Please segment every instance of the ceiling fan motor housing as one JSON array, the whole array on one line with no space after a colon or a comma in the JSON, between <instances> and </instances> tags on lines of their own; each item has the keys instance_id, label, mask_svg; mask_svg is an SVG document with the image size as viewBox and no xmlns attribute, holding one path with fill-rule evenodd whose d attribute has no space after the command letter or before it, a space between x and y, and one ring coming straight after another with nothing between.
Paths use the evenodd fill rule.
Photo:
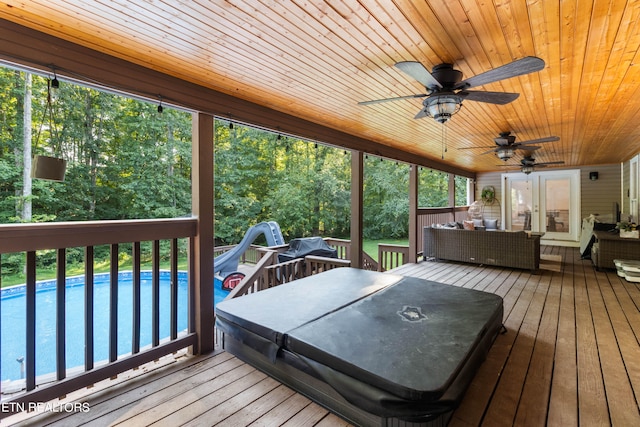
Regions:
<instances>
[{"instance_id":1,"label":"ceiling fan motor housing","mask_svg":"<svg viewBox=\"0 0 640 427\"><path fill-rule=\"evenodd\" d=\"M503 146L506 146L514 144L515 142L516 137L509 132L501 132L499 137L493 139L497 145Z\"/></svg>"},{"instance_id":2,"label":"ceiling fan motor housing","mask_svg":"<svg viewBox=\"0 0 640 427\"><path fill-rule=\"evenodd\" d=\"M455 87L462 79L462 72L454 69L452 64L445 63L434 66L432 70L432 75L442 86L444 90L449 90ZM434 88L427 88L432 90Z\"/></svg>"}]
</instances>

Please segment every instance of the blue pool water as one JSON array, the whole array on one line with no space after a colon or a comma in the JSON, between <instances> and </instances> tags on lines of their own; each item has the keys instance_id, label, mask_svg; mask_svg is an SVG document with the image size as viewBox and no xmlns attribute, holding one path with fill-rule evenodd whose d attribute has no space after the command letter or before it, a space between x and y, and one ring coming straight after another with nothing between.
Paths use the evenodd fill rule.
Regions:
<instances>
[{"instance_id":1,"label":"blue pool water","mask_svg":"<svg viewBox=\"0 0 640 427\"><path fill-rule=\"evenodd\" d=\"M2 381L19 379L23 377L18 359L26 355L25 285L8 288L2 289L0 301L0 344L1 354L0 377ZM56 314L56 301L55 280L38 282L36 296L36 376L55 372ZM68 369L84 365L84 276L66 278L66 364ZM94 361L97 363L108 359L109 310L109 274L96 274L94 286ZM132 272L123 272L118 274L118 355L125 355L131 353L132 319ZM151 344L151 272L141 272L141 348ZM170 334L170 272L162 271L160 278L160 338L167 338ZM188 324L187 299L187 272L180 272L178 276L178 331L186 331ZM220 282L216 281L214 291L214 304L222 300L228 292L222 290Z\"/></svg>"}]
</instances>

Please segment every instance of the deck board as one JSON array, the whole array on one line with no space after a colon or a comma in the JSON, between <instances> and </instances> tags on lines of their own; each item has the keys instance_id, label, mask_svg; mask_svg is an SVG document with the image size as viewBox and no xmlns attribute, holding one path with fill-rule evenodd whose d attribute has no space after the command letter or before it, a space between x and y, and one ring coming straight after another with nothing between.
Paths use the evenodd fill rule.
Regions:
<instances>
[{"instance_id":1,"label":"deck board","mask_svg":"<svg viewBox=\"0 0 640 427\"><path fill-rule=\"evenodd\" d=\"M538 272L447 262L421 262L395 268L392 272L495 293L503 297L505 333L498 336L485 361L478 371L457 411L453 415L449 426L640 425L640 287L617 276L615 271L596 271L589 260L582 260L576 248L543 246L543 253L562 257L562 263L546 263ZM64 401L76 399L90 403L90 412L20 415L3 419L3 425L81 425L94 426L141 425L172 426L184 425L265 426L345 426L349 423L222 350L214 354L201 356L179 356L174 362L148 367L118 378L68 396Z\"/></svg>"},{"instance_id":2,"label":"deck board","mask_svg":"<svg viewBox=\"0 0 640 427\"><path fill-rule=\"evenodd\" d=\"M555 348L553 376L551 380L551 388L547 421L551 425L558 425L570 427L578 425L577 368L576 358L575 315L574 286L574 260L572 255L578 252L570 252L566 255L572 258L565 263L565 268L563 273L559 298L559 307L557 333Z\"/></svg>"}]
</instances>

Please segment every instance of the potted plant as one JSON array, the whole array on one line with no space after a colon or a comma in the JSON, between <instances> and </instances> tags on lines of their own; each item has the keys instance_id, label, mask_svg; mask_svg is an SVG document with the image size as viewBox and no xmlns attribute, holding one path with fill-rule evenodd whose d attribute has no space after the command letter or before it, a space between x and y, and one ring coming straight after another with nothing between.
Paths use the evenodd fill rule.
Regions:
<instances>
[{"instance_id":1,"label":"potted plant","mask_svg":"<svg viewBox=\"0 0 640 427\"><path fill-rule=\"evenodd\" d=\"M636 224L632 222L626 221L621 221L616 224L616 229L618 229L620 233L620 237L625 238L639 238L639 232L636 228Z\"/></svg>"}]
</instances>

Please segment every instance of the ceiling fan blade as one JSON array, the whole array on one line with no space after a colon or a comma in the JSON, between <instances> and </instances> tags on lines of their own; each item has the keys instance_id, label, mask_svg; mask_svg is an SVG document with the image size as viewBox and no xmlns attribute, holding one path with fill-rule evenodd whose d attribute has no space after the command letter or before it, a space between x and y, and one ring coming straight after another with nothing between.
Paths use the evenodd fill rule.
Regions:
<instances>
[{"instance_id":1,"label":"ceiling fan blade","mask_svg":"<svg viewBox=\"0 0 640 427\"><path fill-rule=\"evenodd\" d=\"M475 147L459 147L458 150L475 149L482 149L491 148L495 148L495 146L480 146L482 147L477 146Z\"/></svg>"},{"instance_id":2,"label":"ceiling fan blade","mask_svg":"<svg viewBox=\"0 0 640 427\"><path fill-rule=\"evenodd\" d=\"M373 104L399 100L417 98L422 98L427 96L427 94L417 94L415 95L409 95L405 96L397 97L382 99L367 101L358 102L358 105L369 105Z\"/></svg>"},{"instance_id":3,"label":"ceiling fan blade","mask_svg":"<svg viewBox=\"0 0 640 427\"><path fill-rule=\"evenodd\" d=\"M551 137L546 137L537 139L520 142L519 144L523 145L534 144L558 141L560 138L556 136L549 136Z\"/></svg>"},{"instance_id":4,"label":"ceiling fan blade","mask_svg":"<svg viewBox=\"0 0 640 427\"><path fill-rule=\"evenodd\" d=\"M457 95L467 100L481 102L503 105L511 102L518 98L519 94L518 93L498 92L476 91L466 91L466 90L458 93Z\"/></svg>"},{"instance_id":5,"label":"ceiling fan blade","mask_svg":"<svg viewBox=\"0 0 640 427\"><path fill-rule=\"evenodd\" d=\"M518 143L516 144L514 144L514 148L529 151L533 151L541 148L543 147L536 146L532 146L526 145L528 146L521 147L522 144Z\"/></svg>"},{"instance_id":6,"label":"ceiling fan blade","mask_svg":"<svg viewBox=\"0 0 640 427\"><path fill-rule=\"evenodd\" d=\"M420 83L427 88L442 88L441 83L436 80L426 68L420 62L412 61L403 61L395 64L396 67L416 80Z\"/></svg>"},{"instance_id":7,"label":"ceiling fan blade","mask_svg":"<svg viewBox=\"0 0 640 427\"><path fill-rule=\"evenodd\" d=\"M456 85L456 89L464 89L483 85L497 81L514 77L542 70L546 63L541 59L536 57L526 57L512 62L462 81Z\"/></svg>"},{"instance_id":8,"label":"ceiling fan blade","mask_svg":"<svg viewBox=\"0 0 640 427\"><path fill-rule=\"evenodd\" d=\"M547 162L537 163L534 165L539 166L543 166L557 164L564 164L564 161L555 161L553 162Z\"/></svg>"},{"instance_id":9,"label":"ceiling fan blade","mask_svg":"<svg viewBox=\"0 0 640 427\"><path fill-rule=\"evenodd\" d=\"M423 118L428 116L428 114L426 110L426 108L422 108L414 117L414 119L418 119Z\"/></svg>"},{"instance_id":10,"label":"ceiling fan blade","mask_svg":"<svg viewBox=\"0 0 640 427\"><path fill-rule=\"evenodd\" d=\"M494 152L496 152L500 149L498 148L493 148L493 149L486 151L482 153L481 154L481 155L488 154Z\"/></svg>"}]
</instances>

